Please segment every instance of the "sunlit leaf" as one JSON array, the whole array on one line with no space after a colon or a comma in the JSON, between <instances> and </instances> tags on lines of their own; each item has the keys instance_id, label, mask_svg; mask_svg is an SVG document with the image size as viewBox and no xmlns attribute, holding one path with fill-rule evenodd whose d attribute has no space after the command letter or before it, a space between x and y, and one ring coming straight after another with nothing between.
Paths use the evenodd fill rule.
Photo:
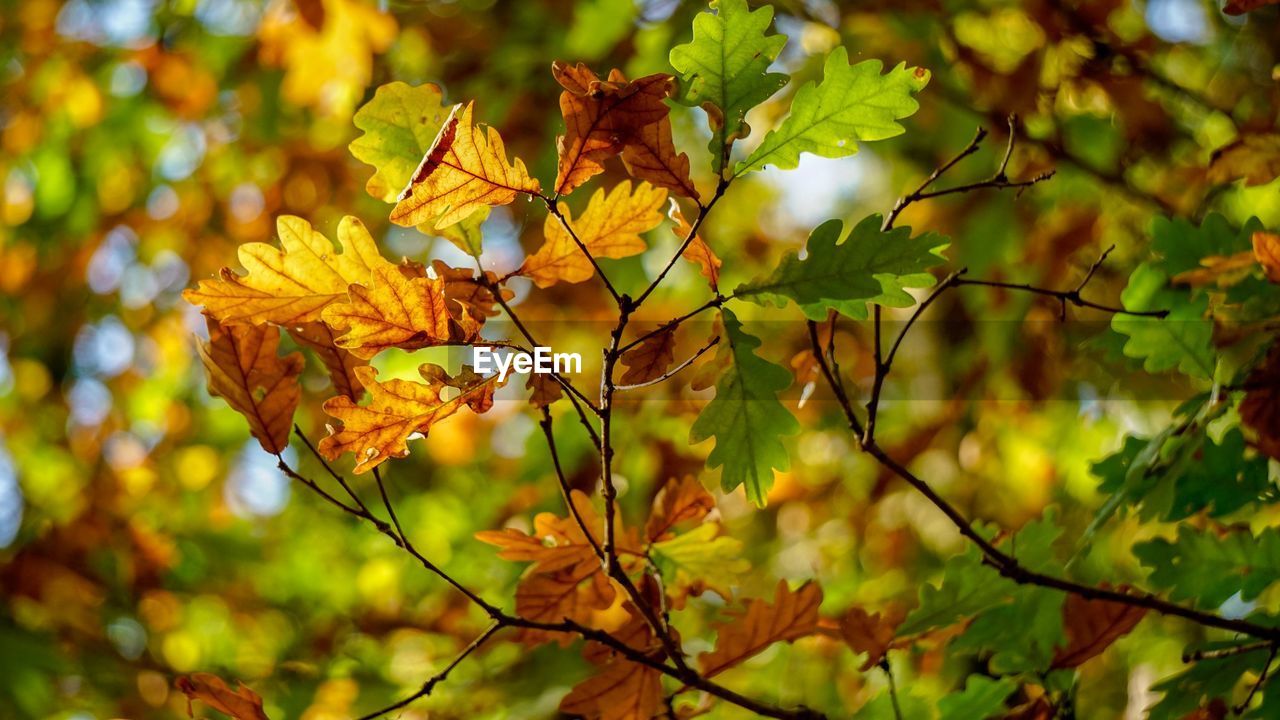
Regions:
<instances>
[{"instance_id":1,"label":"sunlit leaf","mask_svg":"<svg viewBox=\"0 0 1280 720\"><path fill-rule=\"evenodd\" d=\"M207 319L209 341L198 344L199 353L205 367L210 393L223 399L246 419L253 435L267 452L277 454L287 447L294 413L302 396L298 378L303 368L303 358L299 352L280 357L277 353L280 337L280 329L269 326L235 325L223 326L211 317Z\"/></svg>"}]
</instances>

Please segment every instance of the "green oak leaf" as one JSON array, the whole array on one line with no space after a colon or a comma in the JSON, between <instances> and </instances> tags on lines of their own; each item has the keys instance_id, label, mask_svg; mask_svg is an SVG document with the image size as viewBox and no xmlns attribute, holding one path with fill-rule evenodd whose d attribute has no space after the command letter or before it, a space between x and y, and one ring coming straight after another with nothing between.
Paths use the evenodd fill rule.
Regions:
<instances>
[{"instance_id":1,"label":"green oak leaf","mask_svg":"<svg viewBox=\"0 0 1280 720\"><path fill-rule=\"evenodd\" d=\"M1245 528L1221 535L1211 530L1203 532L1182 524L1175 541L1158 539L1134 545L1133 552L1143 565L1152 568L1149 581L1154 588L1168 590L1170 599L1176 601L1190 601L1199 606L1215 608L1238 593L1243 601L1251 601L1280 578L1280 529L1268 528L1255 536Z\"/></svg>"},{"instance_id":2,"label":"green oak leaf","mask_svg":"<svg viewBox=\"0 0 1280 720\"><path fill-rule=\"evenodd\" d=\"M690 443L697 444L714 437L716 445L706 460L709 468L723 467L721 485L727 493L742 484L748 498L759 507L765 505L767 492L773 483L773 470L789 469L789 456L780 438L799 431L799 423L776 395L790 385L792 377L788 369L764 360L753 352L761 345L761 340L744 332L741 323L731 311L721 308L725 334L720 343L719 359L727 364L715 386L715 397L703 409L690 430Z\"/></svg>"},{"instance_id":3,"label":"green oak leaf","mask_svg":"<svg viewBox=\"0 0 1280 720\"><path fill-rule=\"evenodd\" d=\"M982 720L1003 711L1005 699L1018 688L1018 683L1008 678L994 679L978 675L968 677L964 691L944 697L938 703L941 720Z\"/></svg>"},{"instance_id":4,"label":"green oak leaf","mask_svg":"<svg viewBox=\"0 0 1280 720\"><path fill-rule=\"evenodd\" d=\"M1010 602L1017 588L1015 583L1000 576L982 563L982 556L976 548L971 548L962 554L950 558L944 567L942 582L938 585L926 584L921 587L919 604L908 616L896 633L900 636L910 635L953 624L962 619Z\"/></svg>"},{"instance_id":5,"label":"green oak leaf","mask_svg":"<svg viewBox=\"0 0 1280 720\"><path fill-rule=\"evenodd\" d=\"M1171 276L1201 267L1201 259L1210 256L1226 256L1252 250L1251 238L1254 231L1263 229L1260 221L1255 217L1237 231L1221 214L1211 213L1197 226L1186 220L1157 217L1152 224L1152 250L1162 259L1158 262L1160 269Z\"/></svg>"},{"instance_id":6,"label":"green oak leaf","mask_svg":"<svg viewBox=\"0 0 1280 720\"><path fill-rule=\"evenodd\" d=\"M911 115L920 107L912 95L923 89L930 79L930 72L922 68L908 68L903 62L882 76L883 64L878 60L869 60L850 66L846 49L838 46L827 56L822 82L808 82L797 91L786 119L775 129L770 131L746 160L736 165L735 176L772 165L782 170L798 167L800 153L807 152L829 158L845 157L857 153L857 141L875 141L897 136L906 130L895 121Z\"/></svg>"},{"instance_id":7,"label":"green oak leaf","mask_svg":"<svg viewBox=\"0 0 1280 720\"><path fill-rule=\"evenodd\" d=\"M415 87L402 82L394 82L378 87L373 98L356 112L353 119L354 123L364 133L350 143L349 148L355 158L376 168L366 187L369 194L386 202L395 202L398 195L409 183L415 170L449 116L452 106L444 106L442 91L438 86L430 83Z\"/></svg>"},{"instance_id":8,"label":"green oak leaf","mask_svg":"<svg viewBox=\"0 0 1280 720\"><path fill-rule=\"evenodd\" d=\"M1191 299L1186 293L1169 288L1169 275L1152 263L1145 263L1135 269L1121 297L1124 308L1133 311L1169 310L1168 316L1161 318L1116 314L1110 323L1113 330L1129 337L1122 350L1126 356L1142 360L1146 372L1161 372L1175 369L1191 377L1209 379L1214 375L1216 356L1212 341L1213 322L1205 317L1208 307L1208 298Z\"/></svg>"},{"instance_id":9,"label":"green oak leaf","mask_svg":"<svg viewBox=\"0 0 1280 720\"><path fill-rule=\"evenodd\" d=\"M1188 669L1155 685L1152 690L1163 693L1162 699L1148 710L1147 720L1181 720L1216 697L1229 701L1235 688L1246 674L1260 672L1264 663L1269 664L1269 654L1265 647L1254 651L1203 660L1195 663ZM1240 643L1221 642L1210 645L1207 649L1224 649Z\"/></svg>"},{"instance_id":10,"label":"green oak leaf","mask_svg":"<svg viewBox=\"0 0 1280 720\"><path fill-rule=\"evenodd\" d=\"M909 687L902 687L897 690L897 698L893 697L888 689L883 691L866 703L852 716L854 720L871 720L928 719L933 717L932 705L923 697L914 693Z\"/></svg>"},{"instance_id":11,"label":"green oak leaf","mask_svg":"<svg viewBox=\"0 0 1280 720\"><path fill-rule=\"evenodd\" d=\"M767 71L787 41L786 36L766 34L773 17L773 8L767 5L751 12L745 0L719 0L711 4L716 13L702 12L694 20L692 42L673 47L669 56L670 63L682 76L682 91L678 99L682 104L707 108L712 134L710 145L715 172L719 172L727 165L733 142L750 133L744 119L747 112L782 88L789 80L787 75Z\"/></svg>"},{"instance_id":12,"label":"green oak leaf","mask_svg":"<svg viewBox=\"0 0 1280 720\"><path fill-rule=\"evenodd\" d=\"M716 536L721 531L715 523L707 523L670 539L651 544L650 551L652 559L670 586L700 581L713 588L727 587L736 583L740 574L750 569L750 562L742 557L743 545L741 541L728 536Z\"/></svg>"},{"instance_id":13,"label":"green oak leaf","mask_svg":"<svg viewBox=\"0 0 1280 720\"><path fill-rule=\"evenodd\" d=\"M482 226L489 216L492 207L484 206L474 211L464 219L444 228L433 228L430 232L446 238L462 251L474 258L479 258L482 252Z\"/></svg>"},{"instance_id":14,"label":"green oak leaf","mask_svg":"<svg viewBox=\"0 0 1280 720\"><path fill-rule=\"evenodd\" d=\"M1224 434L1220 444L1207 437L1193 463L1188 462L1176 480L1171 506L1163 518L1168 521L1177 521L1191 516L1203 510L1211 517L1221 517L1261 500L1271 486L1268 476L1268 461L1265 455L1248 453L1244 436L1238 428L1233 428Z\"/></svg>"},{"instance_id":15,"label":"green oak leaf","mask_svg":"<svg viewBox=\"0 0 1280 720\"><path fill-rule=\"evenodd\" d=\"M740 285L734 296L761 304L772 302L780 306L788 299L797 303L808 319L823 320L829 307L856 319L865 318L867 303L906 308L916 301L905 289L929 287L937 281L927 270L946 261L941 252L950 244L946 238L931 232L912 237L910 227L898 227L881 232L881 215L871 215L857 224L843 242L838 242L843 228L840 220L830 220L817 227L808 238L804 260L795 251L788 253L771 274Z\"/></svg>"}]
</instances>

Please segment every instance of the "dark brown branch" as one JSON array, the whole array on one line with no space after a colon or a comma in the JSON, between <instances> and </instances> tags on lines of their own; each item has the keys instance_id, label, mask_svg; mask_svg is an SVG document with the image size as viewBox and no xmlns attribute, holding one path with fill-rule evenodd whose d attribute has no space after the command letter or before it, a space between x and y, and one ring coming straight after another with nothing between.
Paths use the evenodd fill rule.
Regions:
<instances>
[{"instance_id":1,"label":"dark brown branch","mask_svg":"<svg viewBox=\"0 0 1280 720\"><path fill-rule=\"evenodd\" d=\"M581 251L587 258L607 290L613 298L615 302L621 305L622 297L616 290L591 252L578 236L568 220L558 207L556 200L541 194L537 194L549 211L559 222Z\"/></svg>"},{"instance_id":2,"label":"dark brown branch","mask_svg":"<svg viewBox=\"0 0 1280 720\"><path fill-rule=\"evenodd\" d=\"M1270 649L1275 643L1265 641L1229 647L1207 650L1199 650L1184 654L1182 659L1185 664L1205 660L1218 659Z\"/></svg>"},{"instance_id":3,"label":"dark brown branch","mask_svg":"<svg viewBox=\"0 0 1280 720\"><path fill-rule=\"evenodd\" d=\"M650 284L638 297L632 306L632 310L637 309L658 287L697 235L697 233L710 211L724 194L732 180L721 178L718 183L711 199L704 205L699 204L699 212L682 243L664 267Z\"/></svg>"},{"instance_id":4,"label":"dark brown branch","mask_svg":"<svg viewBox=\"0 0 1280 720\"><path fill-rule=\"evenodd\" d=\"M693 310L666 322L653 330L643 334L630 342L621 346L619 350L622 354L639 345L649 338L676 327L695 316L709 309L721 307L730 297L719 295Z\"/></svg>"},{"instance_id":5,"label":"dark brown branch","mask_svg":"<svg viewBox=\"0 0 1280 720\"><path fill-rule=\"evenodd\" d=\"M1242 714L1248 707L1257 693L1265 682L1280 645L1272 644L1268 657L1257 679L1252 686L1249 693L1243 701L1233 709L1236 715Z\"/></svg>"}]
</instances>

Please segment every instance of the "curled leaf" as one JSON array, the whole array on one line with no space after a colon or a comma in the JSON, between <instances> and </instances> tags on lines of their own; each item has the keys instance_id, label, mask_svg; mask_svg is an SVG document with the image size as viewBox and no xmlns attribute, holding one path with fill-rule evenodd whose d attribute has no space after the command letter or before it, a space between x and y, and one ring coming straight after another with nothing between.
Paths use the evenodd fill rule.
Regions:
<instances>
[{"instance_id":1,"label":"curled leaf","mask_svg":"<svg viewBox=\"0 0 1280 720\"><path fill-rule=\"evenodd\" d=\"M190 717L194 717L192 702L197 700L203 702L212 708L237 720L269 720L263 708L263 700L258 694L240 682L236 690L232 691L220 677L207 673L194 673L188 676L180 676L175 683L176 687L187 696L187 712Z\"/></svg>"},{"instance_id":2,"label":"curled leaf","mask_svg":"<svg viewBox=\"0 0 1280 720\"><path fill-rule=\"evenodd\" d=\"M223 398L235 410L246 418L252 434L267 452L278 455L287 446L293 415L302 396L297 379L303 368L303 357L295 352L283 357L277 356L280 334L279 328L263 325L222 325L206 315L209 340L199 344L198 351L206 371L210 394Z\"/></svg>"}]
</instances>

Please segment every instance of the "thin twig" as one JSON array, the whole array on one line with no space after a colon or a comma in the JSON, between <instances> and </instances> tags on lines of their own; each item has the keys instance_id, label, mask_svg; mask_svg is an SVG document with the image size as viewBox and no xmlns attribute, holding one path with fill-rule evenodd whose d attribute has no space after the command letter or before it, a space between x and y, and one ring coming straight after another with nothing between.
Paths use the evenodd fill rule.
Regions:
<instances>
[{"instance_id":1,"label":"thin twig","mask_svg":"<svg viewBox=\"0 0 1280 720\"><path fill-rule=\"evenodd\" d=\"M601 281L616 303L621 304L622 298L605 274L603 269L585 244L579 237L568 220L559 208L557 202L557 198L552 198L541 194L537 194L549 211L559 222L591 264Z\"/></svg>"},{"instance_id":2,"label":"thin twig","mask_svg":"<svg viewBox=\"0 0 1280 720\"><path fill-rule=\"evenodd\" d=\"M638 296L633 305L633 310L638 308L658 287L697 235L697 233L710 211L724 194L732 180L721 177L711 199L704 205L699 205L699 212L678 250L673 254L664 267L646 289Z\"/></svg>"},{"instance_id":3,"label":"thin twig","mask_svg":"<svg viewBox=\"0 0 1280 720\"><path fill-rule=\"evenodd\" d=\"M623 353L637 346L652 337L676 327L695 316L709 309L721 307L730 297L718 295L695 309L664 323L653 330L643 334L630 342L620 346L619 351Z\"/></svg>"},{"instance_id":4,"label":"thin twig","mask_svg":"<svg viewBox=\"0 0 1280 720\"><path fill-rule=\"evenodd\" d=\"M898 697L896 684L889 661L887 656L880 660L879 666L885 674L888 682L888 690L891 703L894 714L895 720L904 720Z\"/></svg>"},{"instance_id":5,"label":"thin twig","mask_svg":"<svg viewBox=\"0 0 1280 720\"><path fill-rule=\"evenodd\" d=\"M1268 657L1262 668L1259 676L1252 686L1250 691L1244 700L1234 708L1234 712L1238 715L1243 713L1267 679L1270 668L1275 659L1278 649L1280 649L1280 645L1272 644Z\"/></svg>"},{"instance_id":6,"label":"thin twig","mask_svg":"<svg viewBox=\"0 0 1280 720\"><path fill-rule=\"evenodd\" d=\"M1266 650L1272 647L1274 643L1267 641L1258 642L1224 648L1205 650L1199 650L1183 654L1182 659L1184 663L1198 662L1204 660L1220 659L1237 655Z\"/></svg>"},{"instance_id":7,"label":"thin twig","mask_svg":"<svg viewBox=\"0 0 1280 720\"><path fill-rule=\"evenodd\" d=\"M358 720L373 720L394 711L407 706L420 698L429 696L437 685L445 680L452 671L471 654L477 650L491 637L505 626L501 621L494 621L485 631L470 642L447 666L427 680L419 690L405 698L381 709L360 717Z\"/></svg>"}]
</instances>

